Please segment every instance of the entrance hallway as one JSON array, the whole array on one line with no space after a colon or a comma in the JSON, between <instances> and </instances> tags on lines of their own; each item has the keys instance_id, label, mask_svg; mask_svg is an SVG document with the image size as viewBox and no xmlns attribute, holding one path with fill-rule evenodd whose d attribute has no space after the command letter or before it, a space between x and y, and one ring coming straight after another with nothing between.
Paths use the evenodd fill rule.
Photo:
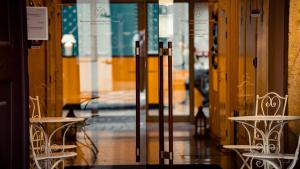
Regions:
<instances>
[{"instance_id":1,"label":"entrance hallway","mask_svg":"<svg viewBox=\"0 0 300 169\"><path fill-rule=\"evenodd\" d=\"M84 136L82 132L77 132L77 150L78 156L73 160L68 162L68 167L101 166L108 166L112 165L121 166L128 165L128 166L136 164L135 161L135 127L135 110L99 110L97 116L93 115L87 122L89 124L86 128L86 132L91 138L99 151L97 154L93 154L92 150L81 144L82 143L90 144ZM224 169L230 169L234 168L232 161L234 156L229 152L222 152L220 145L208 137L194 137L194 125L190 123L174 123L174 164L214 164L223 168ZM147 125L147 165L155 165L159 164L158 156L159 154L158 123L150 122ZM76 116L82 116L86 117L91 115L91 111L76 111ZM169 143L165 142L165 149Z\"/></svg>"}]
</instances>

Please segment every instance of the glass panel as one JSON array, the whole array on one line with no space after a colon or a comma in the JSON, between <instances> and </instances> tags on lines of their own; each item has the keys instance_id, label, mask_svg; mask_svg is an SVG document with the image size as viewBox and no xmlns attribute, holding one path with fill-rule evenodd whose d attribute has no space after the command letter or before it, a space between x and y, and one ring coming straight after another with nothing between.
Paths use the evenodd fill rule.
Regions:
<instances>
[{"instance_id":1,"label":"glass panel","mask_svg":"<svg viewBox=\"0 0 300 169\"><path fill-rule=\"evenodd\" d=\"M62 38L63 74L63 93L64 115L71 116L86 117L88 125L84 126L81 130L77 130L77 152L78 154L74 160L67 163L67 165L103 165L107 166L114 165L129 165L140 166L144 168L146 160L146 145L145 132L146 128L145 107L146 102L145 97L145 83L141 83L141 110L140 129L142 134L140 138L141 148L141 162L136 162L136 103L135 84L136 80L135 57L135 40L144 39L140 25L146 18L140 15L139 11L146 11L143 9L143 2L139 3L112 3L107 0L77 0L76 4L61 5ZM146 71L145 64L141 64L141 71ZM146 62L143 58L141 63Z\"/></svg>"},{"instance_id":2,"label":"glass panel","mask_svg":"<svg viewBox=\"0 0 300 169\"><path fill-rule=\"evenodd\" d=\"M66 6L62 6L61 8L62 14L62 41L61 39L62 47L62 55L65 56L78 56L78 39L77 14L77 7L74 3L73 5Z\"/></svg>"},{"instance_id":3,"label":"glass panel","mask_svg":"<svg viewBox=\"0 0 300 169\"><path fill-rule=\"evenodd\" d=\"M188 116L190 112L189 109L189 51L189 22L188 24L189 16L189 8L188 3L176 3L172 4L166 3L161 3L159 6L159 41L164 42L164 48L167 48L167 42L170 41L173 43L173 68L172 72L173 76L173 102L174 106L173 110L174 112L174 116ZM167 78L164 78L164 89L165 93L164 97L166 106L168 104L167 85ZM164 70L164 77L167 77L167 62L165 59Z\"/></svg>"},{"instance_id":4,"label":"glass panel","mask_svg":"<svg viewBox=\"0 0 300 169\"><path fill-rule=\"evenodd\" d=\"M117 3L115 4L111 4L111 18L116 20L111 22L112 24L112 40L113 56L133 56L134 54L134 47L135 43L134 40L139 40L135 37L138 36L138 17L137 19L138 11L137 4L123 4ZM105 41L105 39L102 40Z\"/></svg>"},{"instance_id":5,"label":"glass panel","mask_svg":"<svg viewBox=\"0 0 300 169\"><path fill-rule=\"evenodd\" d=\"M158 54L158 23L159 7L157 3L148 3L147 6L147 36L148 48L147 50L148 54Z\"/></svg>"},{"instance_id":6,"label":"glass panel","mask_svg":"<svg viewBox=\"0 0 300 169\"><path fill-rule=\"evenodd\" d=\"M195 3L194 20L194 45L195 49L194 54L194 62L195 92L194 97L195 95L195 107L203 106L204 108L204 113L208 113L206 114L207 118L208 116L209 87L209 60L208 56L209 46L209 13L208 4L206 3Z\"/></svg>"}]
</instances>

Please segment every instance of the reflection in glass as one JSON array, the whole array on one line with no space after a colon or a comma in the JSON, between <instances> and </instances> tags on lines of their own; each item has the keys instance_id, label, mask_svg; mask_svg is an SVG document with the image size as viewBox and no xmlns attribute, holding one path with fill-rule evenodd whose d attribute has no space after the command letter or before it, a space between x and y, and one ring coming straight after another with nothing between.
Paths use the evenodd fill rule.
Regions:
<instances>
[{"instance_id":1,"label":"reflection in glass","mask_svg":"<svg viewBox=\"0 0 300 169\"><path fill-rule=\"evenodd\" d=\"M78 40L78 36L77 17L77 9L76 5L70 5L68 6L64 5L61 7L62 13L62 41L61 39L62 47L62 52L63 56L78 56L78 43L77 45Z\"/></svg>"},{"instance_id":2,"label":"reflection in glass","mask_svg":"<svg viewBox=\"0 0 300 169\"><path fill-rule=\"evenodd\" d=\"M62 43L64 48L63 47L64 51L64 56L72 56L73 54L73 44L77 42L76 41L73 35L71 34L64 34L62 38L61 43Z\"/></svg>"},{"instance_id":3,"label":"reflection in glass","mask_svg":"<svg viewBox=\"0 0 300 169\"><path fill-rule=\"evenodd\" d=\"M139 29L138 3L111 3L107 0L77 0L77 3L72 5L62 5L62 35L66 35L73 34L75 42L73 40L73 55L79 57L67 58L63 58L63 102L65 106L64 114L69 111L68 107L74 106L76 116L85 116L89 125L85 127L86 135L79 131L77 133L77 140L83 143L89 143L86 139L87 134L100 152L95 153L86 146L80 144L76 150L79 154L73 162L73 165L137 165L135 143L136 139L135 114L135 59L134 55L135 41L145 38L145 32ZM145 129L145 111L141 116L141 134ZM145 95L141 94L143 97L142 103L144 104L145 100ZM144 148L140 153L145 153ZM145 143L141 141L143 148ZM143 134L142 139L145 139Z\"/></svg>"}]
</instances>

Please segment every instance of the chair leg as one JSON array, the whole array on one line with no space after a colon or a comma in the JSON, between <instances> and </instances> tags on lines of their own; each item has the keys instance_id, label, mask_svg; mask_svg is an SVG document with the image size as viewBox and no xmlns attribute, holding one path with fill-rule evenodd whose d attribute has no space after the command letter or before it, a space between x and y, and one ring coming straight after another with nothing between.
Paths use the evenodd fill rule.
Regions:
<instances>
[{"instance_id":1,"label":"chair leg","mask_svg":"<svg viewBox=\"0 0 300 169\"><path fill-rule=\"evenodd\" d=\"M53 169L57 166L58 166L59 163L63 162L63 159L59 159L61 160L56 161L51 168L52 169Z\"/></svg>"},{"instance_id":2,"label":"chair leg","mask_svg":"<svg viewBox=\"0 0 300 169\"><path fill-rule=\"evenodd\" d=\"M240 169L242 169L246 166L248 169L252 169L252 167L247 163L249 159L249 158L250 157L246 158L243 156L241 154L238 150L233 149L238 155L241 159L243 163L243 164Z\"/></svg>"}]
</instances>

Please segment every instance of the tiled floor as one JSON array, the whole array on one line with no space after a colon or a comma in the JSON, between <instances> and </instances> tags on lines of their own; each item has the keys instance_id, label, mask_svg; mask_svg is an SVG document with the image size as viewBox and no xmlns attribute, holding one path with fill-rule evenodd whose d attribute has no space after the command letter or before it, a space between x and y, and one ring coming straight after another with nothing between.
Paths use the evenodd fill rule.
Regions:
<instances>
[{"instance_id":1,"label":"tiled floor","mask_svg":"<svg viewBox=\"0 0 300 169\"><path fill-rule=\"evenodd\" d=\"M92 101L88 102L88 103L87 107L86 104L87 102L82 103L81 107L83 108L86 106L89 110L89 108L108 109L114 109L117 107L122 110L122 107L131 108L135 108L136 101L135 90L121 90L119 91L113 91L103 92L105 91L98 92L99 98L95 99ZM183 105L183 100L189 96L185 96L186 92L183 90L175 90L173 93L173 98L174 96L173 103L174 104L173 113L175 115L188 115L189 113L189 109L188 98L184 104ZM164 101L165 105L169 104L168 103L168 100L167 89L165 92ZM152 111L148 114L151 116L152 115L156 116L157 115L157 111ZM145 93L141 93L140 97L145 99ZM87 97L89 96L88 94Z\"/></svg>"},{"instance_id":2,"label":"tiled floor","mask_svg":"<svg viewBox=\"0 0 300 169\"><path fill-rule=\"evenodd\" d=\"M85 166L94 165L136 165L135 158L135 110L99 110L98 116L91 118L87 121L90 125L86 126L85 130L87 134L96 146L99 151L94 153L89 147L91 147L90 142L82 132L77 133L78 146L77 150L78 156L72 161L70 161L68 165L80 166L81 165ZM174 123L174 164L219 164L224 169L233 169L231 155L227 153L222 153L216 144L210 138L202 139L193 137L194 130L193 125L189 123ZM147 142L146 146L142 146L142 151L147 153L147 164L158 164L158 123L147 123ZM82 111L80 112L75 112L76 116L83 116L87 117L92 114L88 111ZM167 137L165 139L165 147L168 148ZM165 134L167 136L167 127Z\"/></svg>"}]
</instances>

